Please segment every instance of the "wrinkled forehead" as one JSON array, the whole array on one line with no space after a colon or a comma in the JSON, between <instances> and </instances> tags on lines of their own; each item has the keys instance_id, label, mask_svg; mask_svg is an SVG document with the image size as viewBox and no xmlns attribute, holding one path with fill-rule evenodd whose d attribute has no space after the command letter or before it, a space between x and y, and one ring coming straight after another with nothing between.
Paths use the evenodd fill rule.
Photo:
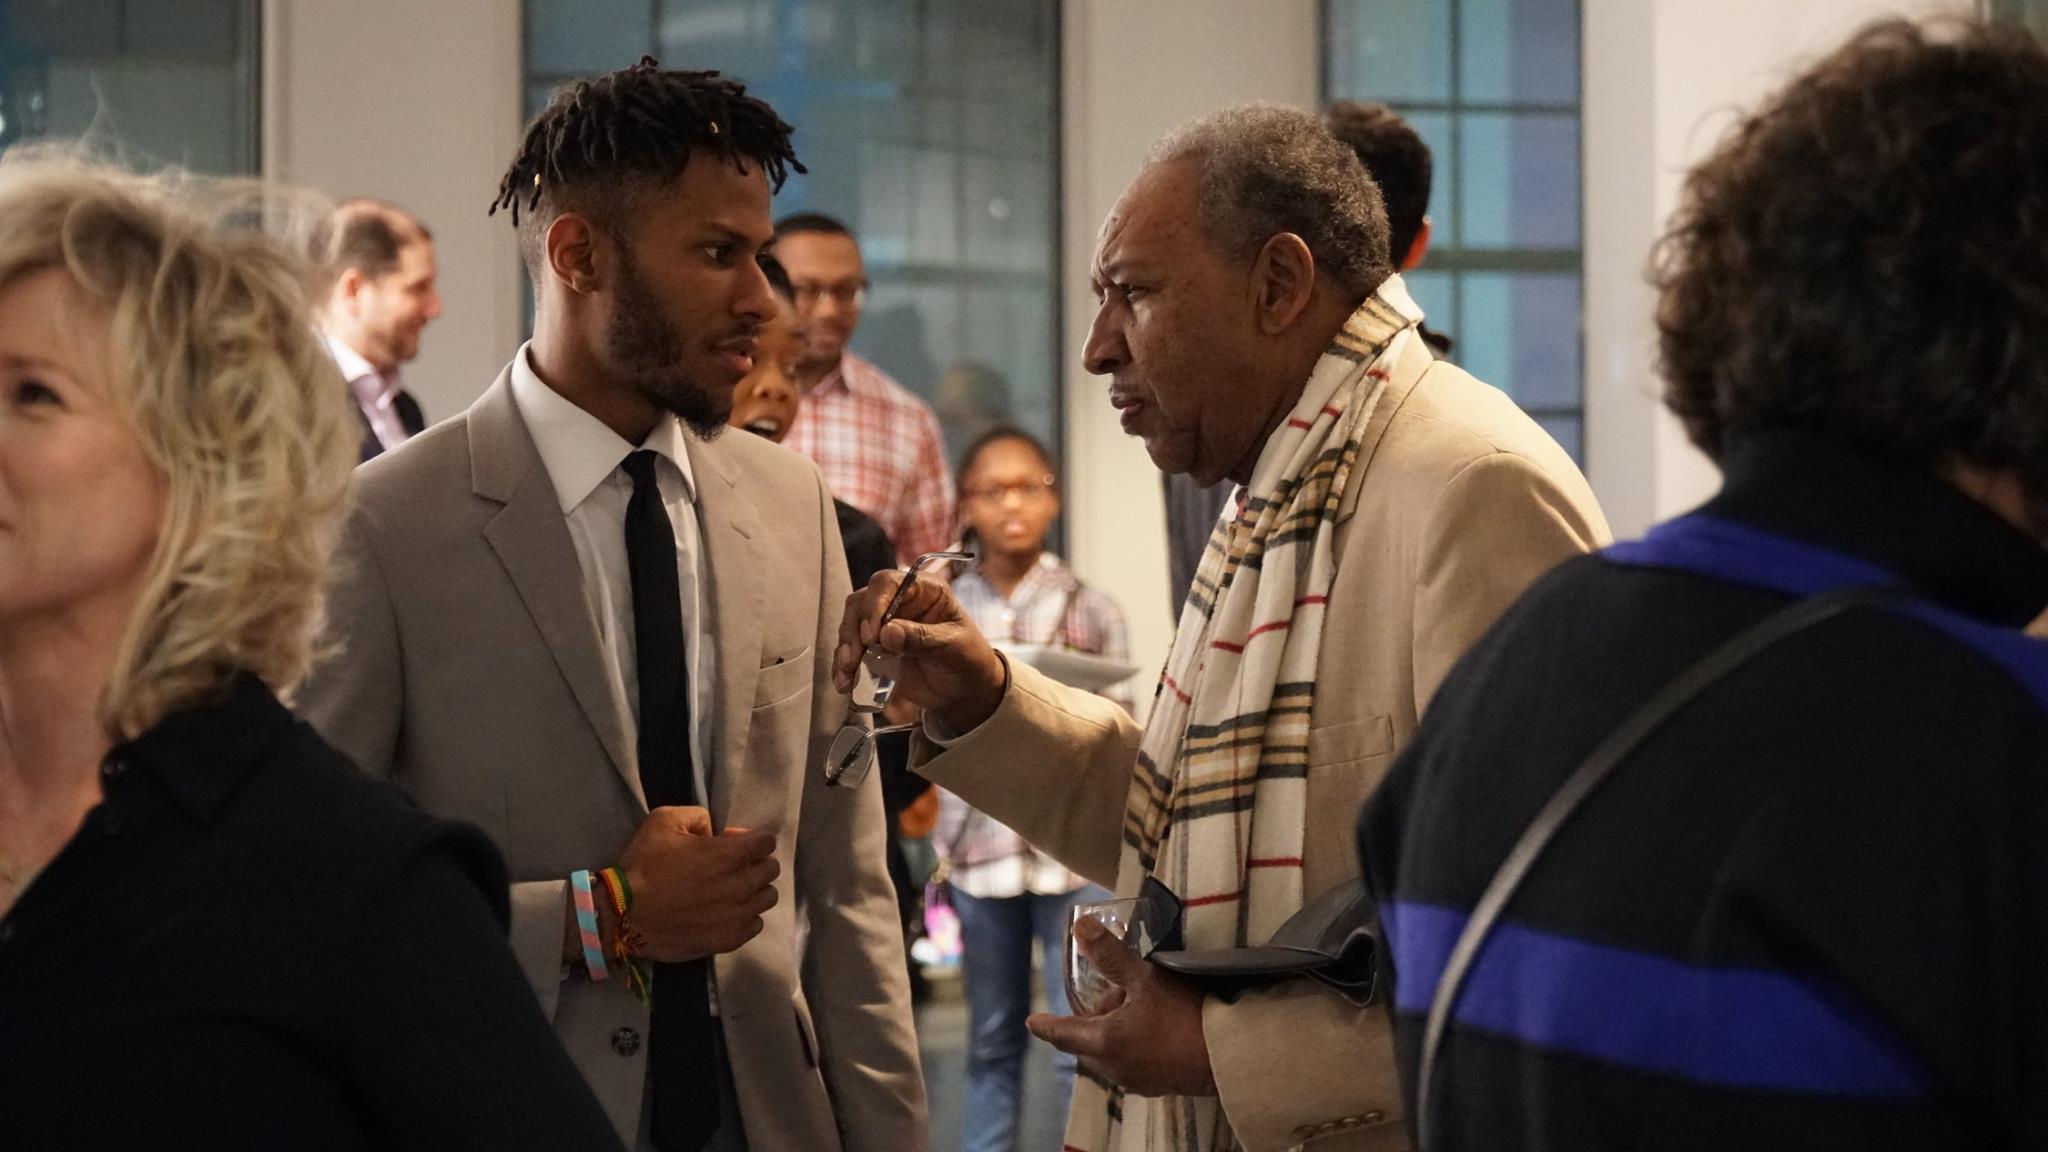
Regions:
<instances>
[{"instance_id":1,"label":"wrinkled forehead","mask_svg":"<svg viewBox=\"0 0 2048 1152\"><path fill-rule=\"evenodd\" d=\"M1202 164L1198 158L1183 157L1150 164L1138 174L1111 210L1098 235L1095 263L1097 273L1110 272L1119 264L1130 259L1169 259L1190 245L1204 242L1196 219Z\"/></svg>"}]
</instances>

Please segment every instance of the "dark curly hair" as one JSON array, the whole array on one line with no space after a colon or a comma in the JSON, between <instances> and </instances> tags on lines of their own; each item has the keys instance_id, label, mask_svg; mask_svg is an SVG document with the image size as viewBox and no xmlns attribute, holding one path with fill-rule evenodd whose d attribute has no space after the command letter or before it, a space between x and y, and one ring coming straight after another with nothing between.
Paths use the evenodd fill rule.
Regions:
<instances>
[{"instance_id":1,"label":"dark curly hair","mask_svg":"<svg viewBox=\"0 0 2048 1152\"><path fill-rule=\"evenodd\" d=\"M1873 24L1794 80L1739 125L1687 179L1680 206L1652 261L1666 402L1697 445L1715 458L1759 427L1791 425L1815 430L1892 463L1939 470L1957 463L2014 474L2035 504L2048 510L2048 55L2025 29L2004 23L1887 21Z\"/></svg>"},{"instance_id":2,"label":"dark curly hair","mask_svg":"<svg viewBox=\"0 0 2048 1152\"><path fill-rule=\"evenodd\" d=\"M645 55L637 65L558 88L527 128L520 148L504 175L489 212L510 208L529 270L538 278L545 232L559 214L572 209L591 215L594 223L618 235L624 197L651 184L676 179L694 155L702 151L739 167L750 162L765 172L773 189L779 191L790 171L805 173L790 144L793 130L766 102L748 95L744 84L714 71L663 70L654 57Z\"/></svg>"},{"instance_id":3,"label":"dark curly hair","mask_svg":"<svg viewBox=\"0 0 2048 1152\"><path fill-rule=\"evenodd\" d=\"M1396 267L1407 257L1427 213L1433 181L1433 154L1416 130L1385 103L1337 100L1323 112L1323 123L1330 133L1353 149L1382 194L1389 228L1389 257Z\"/></svg>"}]
</instances>

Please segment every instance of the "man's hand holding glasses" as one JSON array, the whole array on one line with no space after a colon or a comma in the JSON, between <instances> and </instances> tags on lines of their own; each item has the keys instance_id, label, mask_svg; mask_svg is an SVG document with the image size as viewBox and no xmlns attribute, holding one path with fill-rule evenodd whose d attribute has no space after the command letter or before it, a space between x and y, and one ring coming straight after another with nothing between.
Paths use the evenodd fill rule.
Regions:
<instances>
[{"instance_id":1,"label":"man's hand holding glasses","mask_svg":"<svg viewBox=\"0 0 2048 1152\"><path fill-rule=\"evenodd\" d=\"M872 735L857 717L878 714L894 693L929 711L946 730L965 732L985 721L1000 703L1008 675L1002 661L954 599L948 584L930 574L934 567L970 559L963 553L930 553L920 557L909 572L883 572L849 596L832 662L835 687L851 696L857 737L842 731L826 760L827 781L843 785L857 783L872 759ZM863 749L852 747L860 736Z\"/></svg>"}]
</instances>

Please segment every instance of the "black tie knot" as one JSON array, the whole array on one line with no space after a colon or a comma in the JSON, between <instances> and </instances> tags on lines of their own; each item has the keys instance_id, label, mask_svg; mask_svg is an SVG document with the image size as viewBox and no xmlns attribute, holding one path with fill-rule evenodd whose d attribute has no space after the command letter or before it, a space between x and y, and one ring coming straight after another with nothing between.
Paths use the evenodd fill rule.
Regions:
<instances>
[{"instance_id":1,"label":"black tie knot","mask_svg":"<svg viewBox=\"0 0 2048 1152\"><path fill-rule=\"evenodd\" d=\"M624 469L633 481L636 492L647 490L657 490L656 469L657 453L651 450L643 449L629 453L622 463Z\"/></svg>"}]
</instances>

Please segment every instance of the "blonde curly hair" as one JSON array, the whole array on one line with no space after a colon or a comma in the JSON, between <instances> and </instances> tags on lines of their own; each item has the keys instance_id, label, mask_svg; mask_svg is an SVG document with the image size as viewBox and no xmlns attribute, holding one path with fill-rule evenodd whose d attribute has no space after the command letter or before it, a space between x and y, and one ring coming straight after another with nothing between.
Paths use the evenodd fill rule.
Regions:
<instances>
[{"instance_id":1,"label":"blonde curly hair","mask_svg":"<svg viewBox=\"0 0 2048 1152\"><path fill-rule=\"evenodd\" d=\"M332 547L345 506L358 439L344 384L313 326L309 297L316 275L298 243L277 233L279 222L318 218L306 198L250 182L223 182L177 173L138 175L55 150L0 160L0 285L49 268L61 268L108 316L114 393L165 485L165 515L143 587L99 703L100 720L116 739L136 736L165 716L218 694L238 671L252 673L283 696L295 689L312 661Z\"/></svg>"}]
</instances>

